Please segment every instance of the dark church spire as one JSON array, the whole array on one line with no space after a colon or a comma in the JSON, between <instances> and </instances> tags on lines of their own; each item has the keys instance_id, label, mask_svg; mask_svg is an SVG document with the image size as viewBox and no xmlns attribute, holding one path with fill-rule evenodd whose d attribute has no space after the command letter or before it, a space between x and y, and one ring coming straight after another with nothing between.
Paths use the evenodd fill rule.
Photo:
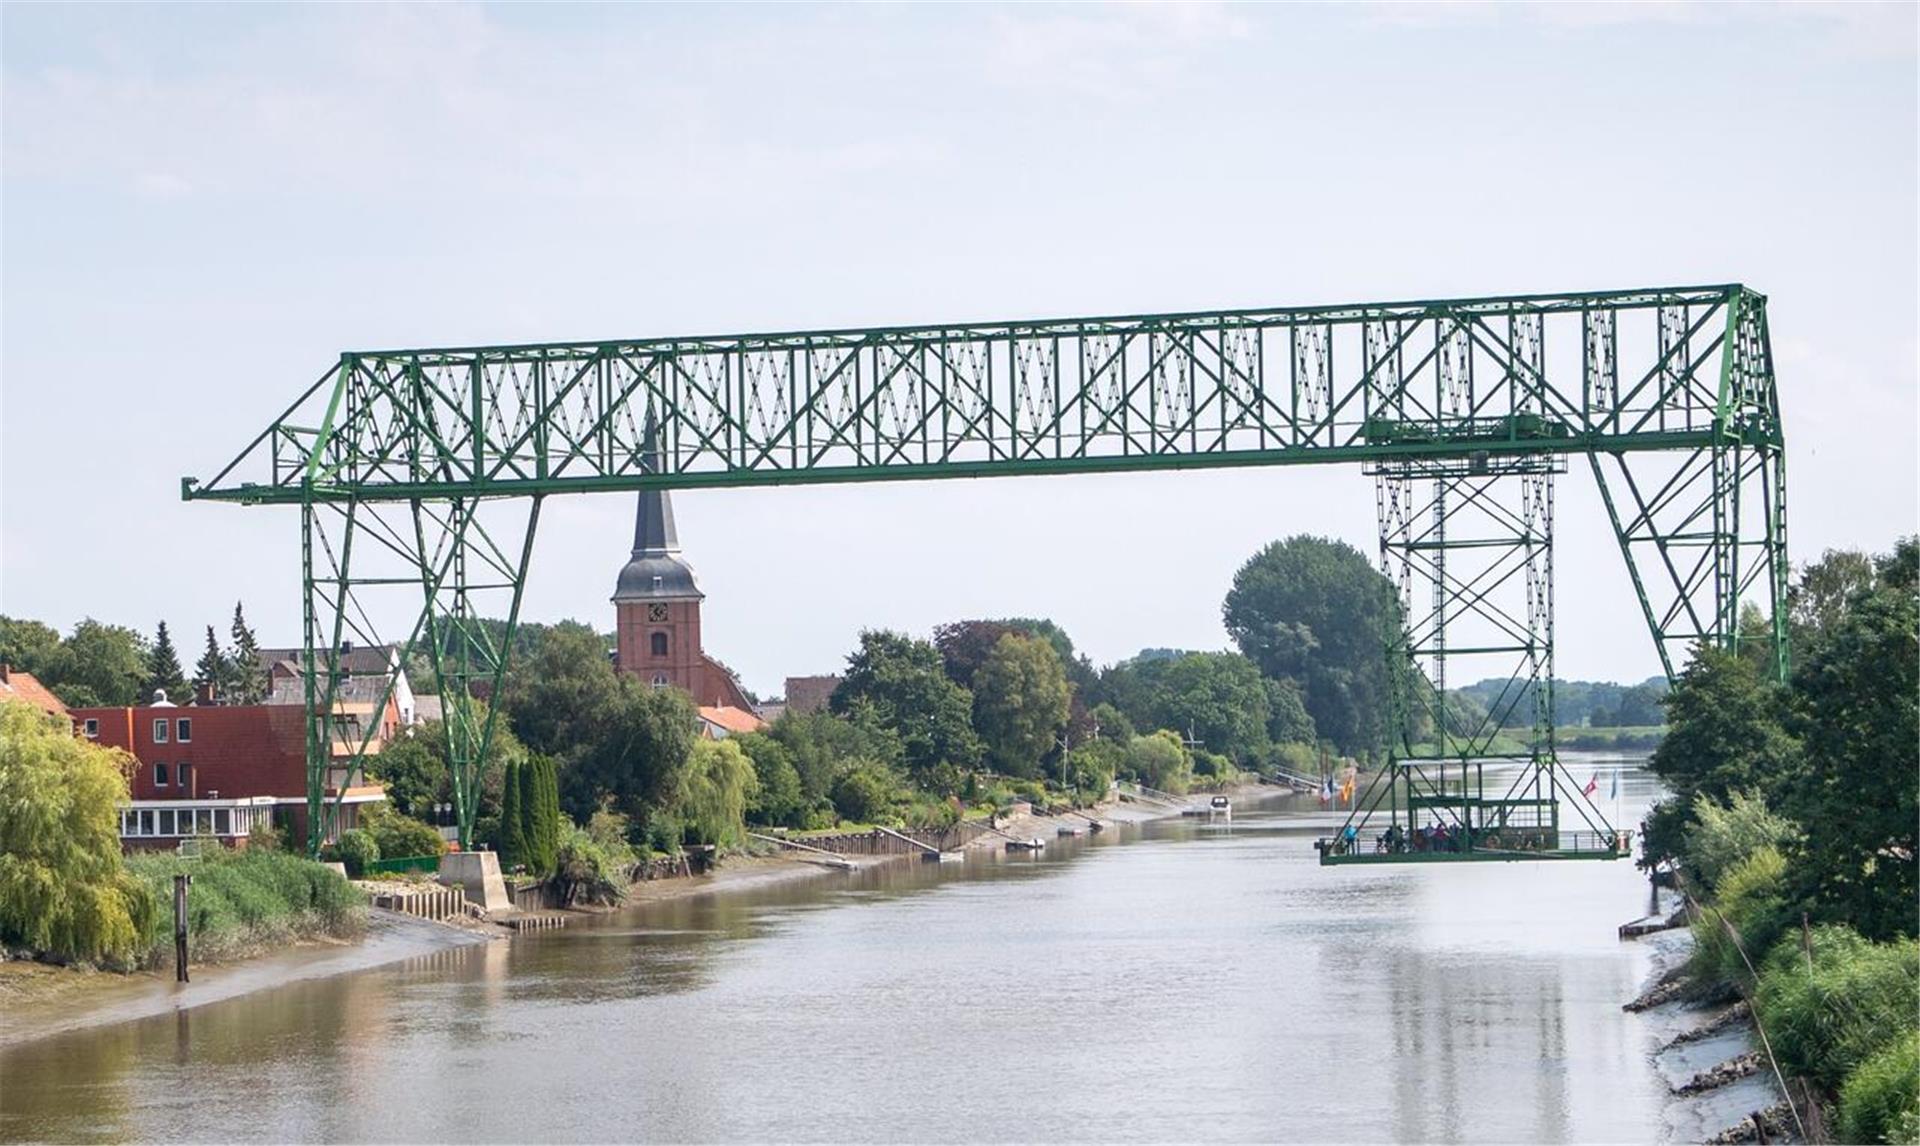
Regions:
<instances>
[{"instance_id":1,"label":"dark church spire","mask_svg":"<svg viewBox=\"0 0 1920 1146\"><path fill-rule=\"evenodd\" d=\"M632 556L618 578L614 601L671 598L700 598L691 568L678 555L680 550L670 496L666 490L648 489L638 492ZM648 473L665 473L658 444L658 425L655 416L649 412L643 441L642 470Z\"/></svg>"}]
</instances>

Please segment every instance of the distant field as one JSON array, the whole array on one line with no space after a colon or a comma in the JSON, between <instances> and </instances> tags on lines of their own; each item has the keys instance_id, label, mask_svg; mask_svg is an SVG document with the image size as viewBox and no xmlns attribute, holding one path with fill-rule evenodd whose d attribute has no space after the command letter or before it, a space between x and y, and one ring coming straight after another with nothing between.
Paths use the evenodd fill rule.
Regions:
<instances>
[{"instance_id":1,"label":"distant field","mask_svg":"<svg viewBox=\"0 0 1920 1146\"><path fill-rule=\"evenodd\" d=\"M1586 727L1570 727L1559 729L1556 735L1560 747L1574 749L1651 749L1657 746L1667 733L1664 725L1590 728Z\"/></svg>"}]
</instances>

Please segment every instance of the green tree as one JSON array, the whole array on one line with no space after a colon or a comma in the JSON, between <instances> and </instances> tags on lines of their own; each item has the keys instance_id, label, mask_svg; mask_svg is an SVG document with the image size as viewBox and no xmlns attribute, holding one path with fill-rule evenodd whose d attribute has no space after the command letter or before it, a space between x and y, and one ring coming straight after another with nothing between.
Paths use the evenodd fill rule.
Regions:
<instances>
[{"instance_id":1,"label":"green tree","mask_svg":"<svg viewBox=\"0 0 1920 1146\"><path fill-rule=\"evenodd\" d=\"M1068 721L1071 692L1065 671L1054 648L1044 640L1010 631L1003 633L973 676L973 722L996 768L1012 776L1037 777L1042 758L1055 749L1056 739Z\"/></svg>"},{"instance_id":2,"label":"green tree","mask_svg":"<svg viewBox=\"0 0 1920 1146\"><path fill-rule=\"evenodd\" d=\"M144 887L122 868L119 834L119 804L129 798L128 757L75 737L67 725L23 704L0 701L0 869L0 942L65 959L129 961L151 925L156 906Z\"/></svg>"},{"instance_id":3,"label":"green tree","mask_svg":"<svg viewBox=\"0 0 1920 1146\"><path fill-rule=\"evenodd\" d=\"M753 764L757 781L755 791L747 806L746 819L752 824L804 827L809 806L799 774L785 745L770 735L763 733L746 733L732 738Z\"/></svg>"},{"instance_id":4,"label":"green tree","mask_svg":"<svg viewBox=\"0 0 1920 1146\"><path fill-rule=\"evenodd\" d=\"M617 679L612 703L594 726L569 730L553 739L566 746L566 780L562 794L568 811L578 821L611 800L614 809L628 815L643 832L650 831L656 819L670 817L681 796L696 735L697 712L689 695L679 689L651 688L626 675Z\"/></svg>"},{"instance_id":5,"label":"green tree","mask_svg":"<svg viewBox=\"0 0 1920 1146\"><path fill-rule=\"evenodd\" d=\"M231 678L231 669L227 657L219 646L213 627L209 625L206 629L206 646L197 664L193 683L197 699L204 689L218 702L222 699L227 683Z\"/></svg>"},{"instance_id":6,"label":"green tree","mask_svg":"<svg viewBox=\"0 0 1920 1146\"><path fill-rule=\"evenodd\" d=\"M1110 703L1099 703L1089 711L1089 738L1115 743L1124 746L1135 734L1134 726L1126 715Z\"/></svg>"},{"instance_id":7,"label":"green tree","mask_svg":"<svg viewBox=\"0 0 1920 1146\"><path fill-rule=\"evenodd\" d=\"M1271 715L1268 689L1257 668L1246 658L1236 653L1190 653L1167 664L1158 675L1152 724L1181 732L1201 742L1210 751L1238 760L1252 759L1268 743L1267 725Z\"/></svg>"},{"instance_id":8,"label":"green tree","mask_svg":"<svg viewBox=\"0 0 1920 1146\"><path fill-rule=\"evenodd\" d=\"M1860 592L1794 673L1790 726L1804 748L1805 764L1789 777L1780 806L1805 828L1805 845L1795 858L1794 872L1820 918L1845 921L1873 940L1915 935L1916 867L1920 805L1914 779L1920 767L1920 600L1912 588L1900 588L1897 567L1885 588Z\"/></svg>"},{"instance_id":9,"label":"green tree","mask_svg":"<svg viewBox=\"0 0 1920 1146\"><path fill-rule=\"evenodd\" d=\"M157 699L158 692L165 691L168 700L184 704L188 698L188 686L165 621L158 623L156 638L148 654L146 679L143 688L146 700Z\"/></svg>"},{"instance_id":10,"label":"green tree","mask_svg":"<svg viewBox=\"0 0 1920 1146\"><path fill-rule=\"evenodd\" d=\"M1692 811L1693 827L1687 834L1686 851L1690 868L1708 889L1716 887L1727 872L1761 849L1785 849L1799 833L1794 823L1770 810L1763 796L1734 791L1724 805L1705 794L1696 795Z\"/></svg>"},{"instance_id":11,"label":"green tree","mask_svg":"<svg viewBox=\"0 0 1920 1146\"><path fill-rule=\"evenodd\" d=\"M1787 600L1790 640L1797 655L1810 655L1825 634L1837 627L1856 597L1873 592L1879 586L1879 574L1874 559L1863 551L1828 549L1819 559L1804 566L1789 587Z\"/></svg>"},{"instance_id":12,"label":"green tree","mask_svg":"<svg viewBox=\"0 0 1920 1146\"><path fill-rule=\"evenodd\" d=\"M562 819L557 790L557 774L553 758L534 754L518 770L518 812L521 822L521 835L525 848L524 861L531 872L544 875L553 871L562 832Z\"/></svg>"},{"instance_id":13,"label":"green tree","mask_svg":"<svg viewBox=\"0 0 1920 1146\"><path fill-rule=\"evenodd\" d=\"M1269 741L1276 744L1316 744L1318 740L1317 730L1312 717L1306 710L1303 695L1294 681L1265 678L1268 712L1267 732Z\"/></svg>"},{"instance_id":14,"label":"green tree","mask_svg":"<svg viewBox=\"0 0 1920 1146\"><path fill-rule=\"evenodd\" d=\"M874 761L852 761L836 780L831 795L835 811L841 820L857 823L875 823L892 818L895 809L904 798L899 779L892 770Z\"/></svg>"},{"instance_id":15,"label":"green tree","mask_svg":"<svg viewBox=\"0 0 1920 1146\"><path fill-rule=\"evenodd\" d=\"M237 705L256 705L265 702L267 695L267 671L260 661L259 646L255 635L245 619L241 603L236 603L229 634L233 650L228 660L229 675L223 688L231 703Z\"/></svg>"},{"instance_id":16,"label":"green tree","mask_svg":"<svg viewBox=\"0 0 1920 1146\"><path fill-rule=\"evenodd\" d=\"M1267 676L1296 682L1319 733L1350 754L1370 753L1385 747L1390 694L1387 649L1401 627L1400 613L1392 584L1356 550L1342 542L1302 535L1269 545L1247 561L1236 574L1222 611L1227 630L1242 652Z\"/></svg>"},{"instance_id":17,"label":"green tree","mask_svg":"<svg viewBox=\"0 0 1920 1146\"><path fill-rule=\"evenodd\" d=\"M1147 786L1178 794L1186 792L1192 775L1191 757L1178 735L1168 730L1161 730L1149 735L1137 736L1128 744L1124 767L1132 777Z\"/></svg>"},{"instance_id":18,"label":"green tree","mask_svg":"<svg viewBox=\"0 0 1920 1146\"><path fill-rule=\"evenodd\" d=\"M689 842L722 846L737 846L743 839L745 813L758 785L754 764L731 738L722 740L699 740L694 744L678 808Z\"/></svg>"},{"instance_id":19,"label":"green tree","mask_svg":"<svg viewBox=\"0 0 1920 1146\"><path fill-rule=\"evenodd\" d=\"M104 624L89 618L80 622L51 657L44 683L69 706L128 706L146 702L152 695L141 696L141 686L150 673L142 637L130 628Z\"/></svg>"},{"instance_id":20,"label":"green tree","mask_svg":"<svg viewBox=\"0 0 1920 1146\"><path fill-rule=\"evenodd\" d=\"M934 644L940 653L945 670L952 680L964 688L973 689L975 674L986 661L1001 638L1018 631L1003 622L988 620L968 620L937 626L934 631Z\"/></svg>"},{"instance_id":21,"label":"green tree","mask_svg":"<svg viewBox=\"0 0 1920 1146\"><path fill-rule=\"evenodd\" d=\"M1781 723L1785 697L1754 662L1724 651L1701 648L1666 700L1669 731L1648 765L1672 794L1643 823L1644 866L1681 856L1693 804L1703 794L1715 801L1726 801L1734 790L1770 793L1799 765L1799 746Z\"/></svg>"},{"instance_id":22,"label":"green tree","mask_svg":"<svg viewBox=\"0 0 1920 1146\"><path fill-rule=\"evenodd\" d=\"M524 811L525 785L522 778L526 770L526 764L516 760L507 766L504 777L503 796L496 849L500 854L500 863L504 870L528 864L528 844L525 831L526 816Z\"/></svg>"},{"instance_id":23,"label":"green tree","mask_svg":"<svg viewBox=\"0 0 1920 1146\"><path fill-rule=\"evenodd\" d=\"M970 769L979 762L983 749L971 725L972 696L947 676L939 653L931 644L891 632L874 630L862 632L860 647L849 659L847 671L829 706L837 714L858 714L863 705L877 723L899 736L906 766L916 783L927 790L943 794L953 791L958 771Z\"/></svg>"},{"instance_id":24,"label":"green tree","mask_svg":"<svg viewBox=\"0 0 1920 1146\"><path fill-rule=\"evenodd\" d=\"M50 687L50 666L59 649L61 639L57 630L41 622L0 615L0 663L32 674Z\"/></svg>"},{"instance_id":25,"label":"green tree","mask_svg":"<svg viewBox=\"0 0 1920 1146\"><path fill-rule=\"evenodd\" d=\"M434 817L434 804L452 804L452 793L446 725L441 721L433 721L407 728L367 762L368 773L386 786L389 799L401 813L426 820ZM528 754L507 720L496 718L487 757L480 768L481 790L477 815L486 819L499 817L507 762L524 760ZM486 720L486 705L476 699L474 717L478 722Z\"/></svg>"},{"instance_id":26,"label":"green tree","mask_svg":"<svg viewBox=\"0 0 1920 1146\"><path fill-rule=\"evenodd\" d=\"M866 710L859 721L827 712L808 714L784 713L767 733L785 749L800 781L803 799L810 808L830 798L834 784L855 761L875 761L888 768L902 767L905 755L897 733L880 725Z\"/></svg>"},{"instance_id":27,"label":"green tree","mask_svg":"<svg viewBox=\"0 0 1920 1146\"><path fill-rule=\"evenodd\" d=\"M621 684L634 682L617 674L607 658L605 638L578 622L564 622L547 630L536 648L512 666L501 700L517 734L529 750L566 759L583 743L595 737L597 726L613 717L615 710L629 701L631 695ZM592 804L574 810L581 815L590 815Z\"/></svg>"}]
</instances>

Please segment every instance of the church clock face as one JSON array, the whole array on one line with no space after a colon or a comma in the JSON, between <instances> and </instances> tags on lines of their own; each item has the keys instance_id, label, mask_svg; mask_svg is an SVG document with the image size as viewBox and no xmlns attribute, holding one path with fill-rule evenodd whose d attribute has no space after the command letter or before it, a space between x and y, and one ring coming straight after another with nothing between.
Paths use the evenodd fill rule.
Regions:
<instances>
[{"instance_id":1,"label":"church clock face","mask_svg":"<svg viewBox=\"0 0 1920 1146\"><path fill-rule=\"evenodd\" d=\"M655 603L649 606L648 617L649 622L665 622L668 618L668 609L665 604Z\"/></svg>"}]
</instances>

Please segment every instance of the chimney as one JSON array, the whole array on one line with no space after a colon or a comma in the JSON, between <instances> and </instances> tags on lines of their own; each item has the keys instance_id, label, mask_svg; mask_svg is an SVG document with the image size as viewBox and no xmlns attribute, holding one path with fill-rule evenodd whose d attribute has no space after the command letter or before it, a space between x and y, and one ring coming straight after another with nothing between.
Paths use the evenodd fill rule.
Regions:
<instances>
[{"instance_id":1,"label":"chimney","mask_svg":"<svg viewBox=\"0 0 1920 1146\"><path fill-rule=\"evenodd\" d=\"M207 682L198 686L196 690L195 703L200 706L211 706L215 703L214 694L215 690L213 682Z\"/></svg>"}]
</instances>

